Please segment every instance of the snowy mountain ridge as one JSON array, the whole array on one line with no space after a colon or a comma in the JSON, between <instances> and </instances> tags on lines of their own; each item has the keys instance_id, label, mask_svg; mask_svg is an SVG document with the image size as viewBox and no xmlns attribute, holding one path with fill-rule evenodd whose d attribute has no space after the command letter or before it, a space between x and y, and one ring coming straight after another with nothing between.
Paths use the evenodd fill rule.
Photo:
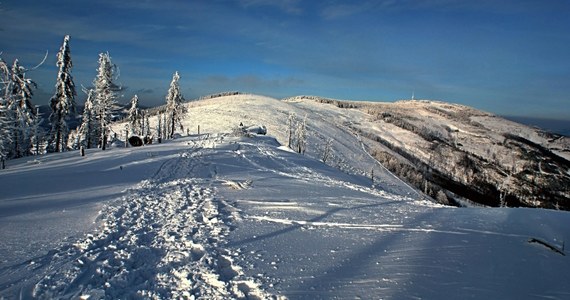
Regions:
<instances>
[{"instance_id":1,"label":"snowy mountain ridge","mask_svg":"<svg viewBox=\"0 0 570 300\"><path fill-rule=\"evenodd\" d=\"M16 158L0 176L4 187L0 202L0 298L78 299L171 298L202 299L342 299L351 298L384 299L420 298L425 299L457 298L566 299L569 294L570 265L563 245L569 240L570 215L565 211L519 208L454 208L437 204L387 170L371 156L370 141L356 129L370 125L369 113L360 109L349 109L305 99L278 100L254 95L234 95L190 103L181 138L141 147L88 149L84 158L74 151L43 156L33 161ZM287 150L287 119L292 111L299 121L307 113L308 143L306 156ZM268 136L236 136L232 133L241 121L246 125L264 125ZM330 160L323 164L321 150L331 136L335 138ZM116 123L115 132L120 133L124 125Z\"/></svg>"},{"instance_id":2,"label":"snowy mountain ridge","mask_svg":"<svg viewBox=\"0 0 570 300\"><path fill-rule=\"evenodd\" d=\"M309 131L308 155L318 159L328 141L332 139L333 159L327 163L350 172L369 175L375 171L372 167L378 161L397 175L440 202L457 204L469 201L490 206L519 206L570 209L570 138L546 132L501 118L492 114L462 105L430 100L404 100L393 103L336 100L314 96L298 96L278 101L274 99L252 95L232 95L189 104L189 113L185 128L194 128L197 123L209 123L208 119L224 119L226 131L237 123L268 124L270 134L275 136L282 144L286 144L287 116L292 113L299 119L306 117ZM360 164L358 158L372 155L375 161L365 160ZM222 102L230 115L216 109ZM348 154L351 164L342 161ZM243 106L253 113L241 112Z\"/></svg>"}]
</instances>

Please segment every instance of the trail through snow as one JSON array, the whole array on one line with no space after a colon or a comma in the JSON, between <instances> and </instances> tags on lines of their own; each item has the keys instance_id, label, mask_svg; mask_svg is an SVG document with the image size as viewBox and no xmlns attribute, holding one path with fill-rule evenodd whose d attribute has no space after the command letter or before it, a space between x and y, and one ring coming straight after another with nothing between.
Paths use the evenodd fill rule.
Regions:
<instances>
[{"instance_id":1,"label":"trail through snow","mask_svg":"<svg viewBox=\"0 0 570 300\"><path fill-rule=\"evenodd\" d=\"M225 239L229 233L233 215L221 213L224 208L223 201L216 198L216 189L210 186L213 178L192 178L192 170L200 161L198 152L187 151L176 158L166 161L152 179L144 181L128 191L126 196L107 207L103 214L103 226L98 232L76 243L74 248L65 248L65 253L57 252L51 254L58 257L54 260L59 267L49 274L34 287L33 296L42 299L63 298L76 298L85 295L120 299L134 297L161 299L188 298L217 299L237 298L250 299L263 299L270 298L253 279L246 277L240 267L234 264L234 257L241 254L225 248Z\"/></svg>"}]
</instances>

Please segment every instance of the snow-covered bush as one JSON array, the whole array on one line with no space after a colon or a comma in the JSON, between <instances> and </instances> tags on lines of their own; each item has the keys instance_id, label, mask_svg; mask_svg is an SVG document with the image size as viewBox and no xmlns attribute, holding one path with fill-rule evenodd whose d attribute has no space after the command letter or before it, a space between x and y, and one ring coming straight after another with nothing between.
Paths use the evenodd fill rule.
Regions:
<instances>
[{"instance_id":1,"label":"snow-covered bush","mask_svg":"<svg viewBox=\"0 0 570 300\"><path fill-rule=\"evenodd\" d=\"M265 135L267 134L267 130L266 126L262 125L252 125L254 126L249 126L244 128L247 133L254 134Z\"/></svg>"}]
</instances>

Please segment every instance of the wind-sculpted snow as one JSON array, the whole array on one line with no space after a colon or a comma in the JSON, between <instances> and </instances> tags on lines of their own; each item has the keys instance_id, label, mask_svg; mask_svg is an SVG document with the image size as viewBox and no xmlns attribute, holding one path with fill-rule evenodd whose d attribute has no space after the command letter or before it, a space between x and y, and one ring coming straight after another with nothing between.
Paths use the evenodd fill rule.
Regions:
<instances>
[{"instance_id":1,"label":"wind-sculpted snow","mask_svg":"<svg viewBox=\"0 0 570 300\"><path fill-rule=\"evenodd\" d=\"M108 207L104 214L103 227L96 233L76 243L74 249L62 254L62 266L41 280L35 287L34 296L42 299L87 297L88 296L120 299L136 297L158 299L192 298L213 299L242 298L246 299L269 298L258 286L257 282L244 276L243 270L232 261L241 253L224 248L226 235L230 232L231 216L222 214L223 202L216 198L215 189L208 186L212 183L208 178L194 179L189 177L195 163L199 163L198 156L184 152L179 158L167 161L153 179L144 181L129 191L127 196Z\"/></svg>"}]
</instances>

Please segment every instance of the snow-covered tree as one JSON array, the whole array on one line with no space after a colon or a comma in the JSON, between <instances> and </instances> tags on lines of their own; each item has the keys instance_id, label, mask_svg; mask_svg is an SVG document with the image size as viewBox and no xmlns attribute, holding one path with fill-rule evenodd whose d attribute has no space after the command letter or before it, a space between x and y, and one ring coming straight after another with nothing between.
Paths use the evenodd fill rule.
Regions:
<instances>
[{"instance_id":1,"label":"snow-covered tree","mask_svg":"<svg viewBox=\"0 0 570 300\"><path fill-rule=\"evenodd\" d=\"M55 95L51 98L50 105L52 112L49 119L52 126L51 131L51 147L53 151L58 152L66 151L69 129L67 122L71 117L75 116L76 112L75 96L76 96L75 84L71 75L72 63L69 45L69 35L66 35L60 50L57 55L57 67L59 68L57 78Z\"/></svg>"},{"instance_id":2,"label":"snow-covered tree","mask_svg":"<svg viewBox=\"0 0 570 300\"><path fill-rule=\"evenodd\" d=\"M307 116L305 115L304 119L300 122L297 123L297 126L295 132L296 151L301 154L304 154L306 150L307 144L307 128L306 124Z\"/></svg>"},{"instance_id":3,"label":"snow-covered tree","mask_svg":"<svg viewBox=\"0 0 570 300\"><path fill-rule=\"evenodd\" d=\"M447 197L447 196L443 190L439 190L436 195L436 200L439 201L437 202L445 205L449 205L449 201Z\"/></svg>"},{"instance_id":4,"label":"snow-covered tree","mask_svg":"<svg viewBox=\"0 0 570 300\"><path fill-rule=\"evenodd\" d=\"M26 69L19 65L17 58L13 63L8 84L10 90L10 94L7 98L8 103L9 117L13 120L11 157L20 157L30 155L32 146L31 141L31 128L36 116L34 107L31 102L31 98L33 95L33 88L37 85L30 79L25 77L25 73Z\"/></svg>"},{"instance_id":5,"label":"snow-covered tree","mask_svg":"<svg viewBox=\"0 0 570 300\"><path fill-rule=\"evenodd\" d=\"M288 142L287 146L292 149L293 147L293 139L295 118L295 114L294 113L290 113L288 117L287 124L287 130Z\"/></svg>"},{"instance_id":6,"label":"snow-covered tree","mask_svg":"<svg viewBox=\"0 0 570 300\"><path fill-rule=\"evenodd\" d=\"M110 130L109 125L111 121L113 111L117 110L116 97L116 93L117 87L114 82L116 70L116 66L112 64L109 53L101 53L99 56L99 66L97 70L97 75L94 81L95 91L95 97L93 103L93 108L99 127L99 141L102 150L105 150Z\"/></svg>"},{"instance_id":7,"label":"snow-covered tree","mask_svg":"<svg viewBox=\"0 0 570 300\"><path fill-rule=\"evenodd\" d=\"M141 116L141 120L140 125L141 125L140 130L141 135L144 135L146 128L145 130L146 123L145 125L145 120L146 114L144 110L141 110L140 112Z\"/></svg>"},{"instance_id":8,"label":"snow-covered tree","mask_svg":"<svg viewBox=\"0 0 570 300\"><path fill-rule=\"evenodd\" d=\"M31 138L31 142L33 149L34 155L38 155L43 153L45 149L44 145L46 136L46 134L41 126L43 120L40 116L39 107L36 107L36 112L35 117L32 124L30 128Z\"/></svg>"},{"instance_id":9,"label":"snow-covered tree","mask_svg":"<svg viewBox=\"0 0 570 300\"><path fill-rule=\"evenodd\" d=\"M37 85L30 79L25 77L25 73L26 69L20 66L17 58L13 63L11 72L12 84L11 86L12 90L12 94L13 102L17 104L18 107L22 107L26 112L31 112L31 114L35 114L34 107L31 101L33 94L33 89Z\"/></svg>"},{"instance_id":10,"label":"snow-covered tree","mask_svg":"<svg viewBox=\"0 0 570 300\"><path fill-rule=\"evenodd\" d=\"M141 127L142 117L141 112L139 108L138 107L138 97L139 96L135 95L134 96L131 100L131 106L128 112L127 121L128 119L128 126L131 134L137 135L141 135L142 133L142 125Z\"/></svg>"},{"instance_id":11,"label":"snow-covered tree","mask_svg":"<svg viewBox=\"0 0 570 300\"><path fill-rule=\"evenodd\" d=\"M324 164L325 163L331 158L332 154L332 147L334 139L330 138L328 139L327 139L325 143L322 147L321 152L321 160Z\"/></svg>"},{"instance_id":12,"label":"snow-covered tree","mask_svg":"<svg viewBox=\"0 0 570 300\"><path fill-rule=\"evenodd\" d=\"M157 128L156 126L157 139L159 142L160 143L162 139L162 130L163 126L162 123L162 116L160 115L158 115L157 120L158 118Z\"/></svg>"},{"instance_id":13,"label":"snow-covered tree","mask_svg":"<svg viewBox=\"0 0 570 300\"><path fill-rule=\"evenodd\" d=\"M84 105L84 110L82 116L82 122L78 130L78 142L77 148L82 146L88 149L96 146L99 135L98 132L99 127L98 126L93 102L94 98L94 91L95 90L91 89L86 92L88 95Z\"/></svg>"},{"instance_id":14,"label":"snow-covered tree","mask_svg":"<svg viewBox=\"0 0 570 300\"><path fill-rule=\"evenodd\" d=\"M5 169L5 161L7 160L10 148L11 140L10 124L9 120L6 115L7 113L6 103L5 103L4 99L0 98L0 161L1 169Z\"/></svg>"},{"instance_id":15,"label":"snow-covered tree","mask_svg":"<svg viewBox=\"0 0 570 300\"><path fill-rule=\"evenodd\" d=\"M166 113L162 114L160 114L159 117L162 117L162 138L165 139L170 135L168 133L170 128L169 125L169 121L170 119L168 118Z\"/></svg>"},{"instance_id":16,"label":"snow-covered tree","mask_svg":"<svg viewBox=\"0 0 570 300\"><path fill-rule=\"evenodd\" d=\"M168 116L168 120L169 130L168 135L171 139L173 137L176 125L180 125L181 129L183 129L181 123L183 114L186 113L185 107L182 103L184 99L181 93L179 85L179 76L178 72L175 72L172 79L166 98L166 115Z\"/></svg>"},{"instance_id":17,"label":"snow-covered tree","mask_svg":"<svg viewBox=\"0 0 570 300\"><path fill-rule=\"evenodd\" d=\"M150 122L148 114L145 114L144 121L146 125L145 126L145 131L147 132L143 132L143 135L150 138L151 134Z\"/></svg>"},{"instance_id":18,"label":"snow-covered tree","mask_svg":"<svg viewBox=\"0 0 570 300\"><path fill-rule=\"evenodd\" d=\"M10 77L10 69L6 63L0 58L0 86L1 90L0 99L0 161L1 169L5 169L5 162L7 159L10 152L12 140L12 132L13 121L10 119L11 115L8 109L8 101L7 99L11 97L11 94L9 88L11 80Z\"/></svg>"}]
</instances>

